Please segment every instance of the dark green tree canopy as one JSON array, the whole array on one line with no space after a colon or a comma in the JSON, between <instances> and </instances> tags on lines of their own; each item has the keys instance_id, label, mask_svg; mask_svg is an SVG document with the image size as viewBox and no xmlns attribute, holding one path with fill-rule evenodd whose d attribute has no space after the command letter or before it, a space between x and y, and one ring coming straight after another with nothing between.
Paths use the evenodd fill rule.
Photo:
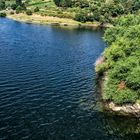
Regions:
<instances>
[{"instance_id":1,"label":"dark green tree canopy","mask_svg":"<svg viewBox=\"0 0 140 140\"><path fill-rule=\"evenodd\" d=\"M22 3L22 0L16 0L16 4L19 5L23 4Z\"/></svg>"},{"instance_id":2,"label":"dark green tree canopy","mask_svg":"<svg viewBox=\"0 0 140 140\"><path fill-rule=\"evenodd\" d=\"M4 0L0 0L0 10L4 10L6 7L5 1Z\"/></svg>"}]
</instances>

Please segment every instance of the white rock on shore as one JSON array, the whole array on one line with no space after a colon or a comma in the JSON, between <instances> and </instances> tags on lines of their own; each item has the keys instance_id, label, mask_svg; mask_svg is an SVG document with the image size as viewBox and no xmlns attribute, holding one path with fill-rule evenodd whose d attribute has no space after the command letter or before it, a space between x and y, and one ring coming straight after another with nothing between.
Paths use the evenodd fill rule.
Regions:
<instances>
[{"instance_id":1,"label":"white rock on shore","mask_svg":"<svg viewBox=\"0 0 140 140\"><path fill-rule=\"evenodd\" d=\"M112 102L111 101L108 105L109 109L110 109L115 112L120 112L126 114L131 114L137 116L135 117L140 117L140 104L135 103L137 104L126 104L121 106L117 105Z\"/></svg>"}]
</instances>

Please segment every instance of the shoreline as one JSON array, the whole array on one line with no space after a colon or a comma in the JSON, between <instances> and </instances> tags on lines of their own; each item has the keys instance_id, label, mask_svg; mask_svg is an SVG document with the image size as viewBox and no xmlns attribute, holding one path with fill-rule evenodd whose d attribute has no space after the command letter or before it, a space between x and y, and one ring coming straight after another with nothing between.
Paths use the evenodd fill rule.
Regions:
<instances>
[{"instance_id":1,"label":"shoreline","mask_svg":"<svg viewBox=\"0 0 140 140\"><path fill-rule=\"evenodd\" d=\"M7 18L17 21L27 23L33 24L48 25L62 27L82 28L98 29L99 28L109 28L114 26L110 24L102 24L95 22L91 23L91 22L86 23L82 23L71 19L62 18L46 16L42 16L34 14L30 16L27 15L22 13L22 14L7 15ZM114 103L111 101L107 101L103 100L103 87L106 76L105 74L102 76L97 75L97 78L99 90L101 100L102 108L103 111L113 113L111 114L126 116L131 116L135 117L140 118L140 104L137 103L133 104L128 104L118 105ZM102 56L98 58L96 62L95 67L98 65L101 65L103 61L103 57Z\"/></svg>"},{"instance_id":2,"label":"shoreline","mask_svg":"<svg viewBox=\"0 0 140 140\"><path fill-rule=\"evenodd\" d=\"M25 14L21 13L23 14L20 14L8 15L7 18L17 21L27 23L33 24L48 25L62 27L82 28L98 29L99 28L109 28L114 26L110 24L105 24L101 25L100 23L83 23L75 21L71 19L62 18L46 16L42 16L33 14L34 15L29 16ZM101 76L97 75L97 78L99 90L101 101L102 107L101 107L103 112L112 113L110 114L125 116L129 116L133 117L140 118L140 104L134 103L136 104L129 104L117 105L111 101L107 101L103 100L103 88L104 82L106 78L106 76L105 72L103 76ZM103 60L102 56L98 58L96 62L95 67L102 64Z\"/></svg>"},{"instance_id":3,"label":"shoreline","mask_svg":"<svg viewBox=\"0 0 140 140\"><path fill-rule=\"evenodd\" d=\"M99 86L98 84L99 89L100 87L99 92L101 100L101 110L106 113L110 113L116 115L123 116L127 116L131 117L140 118L140 104L136 103L132 104L130 103L119 105L118 105L111 101L106 101L102 98L103 96L103 87L105 79L105 74L104 76L98 77L97 76Z\"/></svg>"},{"instance_id":4,"label":"shoreline","mask_svg":"<svg viewBox=\"0 0 140 140\"><path fill-rule=\"evenodd\" d=\"M17 21L27 23L33 24L48 25L54 26L67 27L83 28L88 28L92 29L91 28L95 29L100 28L109 28L114 26L110 24L101 24L97 22L89 22L83 23L76 21L72 19L62 18L56 17L46 16L42 16L35 14L34 14L30 16L29 16L25 14L21 13L22 14L15 14L11 15L9 14L8 13L7 18Z\"/></svg>"},{"instance_id":5,"label":"shoreline","mask_svg":"<svg viewBox=\"0 0 140 140\"><path fill-rule=\"evenodd\" d=\"M104 83L107 77L106 75L107 75L104 71L104 74L102 76L98 75L98 72L97 75L98 90L100 95L101 109L103 112L110 113L116 115L123 116L127 116L131 117L140 118L140 104L136 103L132 104L133 103L121 104L123 105L118 105L111 101L107 101L103 99L103 93L104 93L103 89ZM103 61L103 57L102 56L100 57L96 60L95 67L98 65L101 65Z\"/></svg>"},{"instance_id":6,"label":"shoreline","mask_svg":"<svg viewBox=\"0 0 140 140\"><path fill-rule=\"evenodd\" d=\"M102 24L95 22L91 23L83 23L70 19L54 17L46 16L42 16L34 14L30 16L27 15L22 13L22 14L7 15L7 18L17 21L26 23L35 24L44 25L48 25L62 27L82 28L98 29L99 28L109 28L114 26L110 24ZM105 74L102 76L97 75L97 79L99 88L100 98L101 98L102 110L105 112L109 112L116 115L128 116L132 116L135 117L140 118L140 104L134 103L136 104L129 104L117 105L111 101L109 101L109 102L102 99L103 95L103 88L104 82L106 77ZM96 62L95 67L98 65L101 65L103 60L102 56L98 58Z\"/></svg>"}]
</instances>

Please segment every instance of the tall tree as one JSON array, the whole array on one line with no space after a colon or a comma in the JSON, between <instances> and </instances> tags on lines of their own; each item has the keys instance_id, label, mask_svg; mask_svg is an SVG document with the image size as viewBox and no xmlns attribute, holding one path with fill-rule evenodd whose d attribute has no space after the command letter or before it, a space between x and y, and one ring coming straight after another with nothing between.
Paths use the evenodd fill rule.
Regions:
<instances>
[{"instance_id":1,"label":"tall tree","mask_svg":"<svg viewBox=\"0 0 140 140\"><path fill-rule=\"evenodd\" d=\"M70 7L72 3L72 0L53 0L56 5L62 7Z\"/></svg>"},{"instance_id":2,"label":"tall tree","mask_svg":"<svg viewBox=\"0 0 140 140\"><path fill-rule=\"evenodd\" d=\"M16 0L16 4L19 5L23 4L22 3L22 0Z\"/></svg>"},{"instance_id":3,"label":"tall tree","mask_svg":"<svg viewBox=\"0 0 140 140\"><path fill-rule=\"evenodd\" d=\"M5 1L4 0L0 0L0 10L4 10L6 6L5 3Z\"/></svg>"}]
</instances>

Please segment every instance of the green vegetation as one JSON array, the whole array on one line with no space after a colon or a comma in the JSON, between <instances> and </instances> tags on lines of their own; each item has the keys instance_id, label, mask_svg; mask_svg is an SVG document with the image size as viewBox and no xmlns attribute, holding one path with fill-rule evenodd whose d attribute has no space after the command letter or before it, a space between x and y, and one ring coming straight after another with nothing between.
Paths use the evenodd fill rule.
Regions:
<instances>
[{"instance_id":1,"label":"green vegetation","mask_svg":"<svg viewBox=\"0 0 140 140\"><path fill-rule=\"evenodd\" d=\"M75 8L75 14L74 19L80 21L80 22L93 21L98 21L102 23L111 22L113 18L118 17L119 15L131 13L135 13L135 14L139 12L140 6L140 1L138 0L54 0L55 4L60 7L64 7L68 8L70 7L71 9Z\"/></svg>"},{"instance_id":2,"label":"green vegetation","mask_svg":"<svg viewBox=\"0 0 140 140\"><path fill-rule=\"evenodd\" d=\"M26 12L27 15L32 15L32 11L28 9Z\"/></svg>"},{"instance_id":3,"label":"green vegetation","mask_svg":"<svg viewBox=\"0 0 140 140\"><path fill-rule=\"evenodd\" d=\"M32 13L35 13L42 16L50 16L62 18L68 18L76 20L80 22L100 22L101 24L106 23L112 23L116 17L119 17L120 15L133 14L139 14L140 5L140 1L138 0L23 0L25 1L19 0L0 0L0 10L2 10L7 8L11 9L16 10L16 13L26 13L26 10L31 10Z\"/></svg>"},{"instance_id":4,"label":"green vegetation","mask_svg":"<svg viewBox=\"0 0 140 140\"><path fill-rule=\"evenodd\" d=\"M15 10L16 10L16 14L23 12L26 10L26 7L22 6L18 5L20 6L17 6Z\"/></svg>"},{"instance_id":5,"label":"green vegetation","mask_svg":"<svg viewBox=\"0 0 140 140\"><path fill-rule=\"evenodd\" d=\"M39 7L35 7L34 12L39 12Z\"/></svg>"},{"instance_id":6,"label":"green vegetation","mask_svg":"<svg viewBox=\"0 0 140 140\"><path fill-rule=\"evenodd\" d=\"M6 17L6 13L4 12L0 12L0 17Z\"/></svg>"},{"instance_id":7,"label":"green vegetation","mask_svg":"<svg viewBox=\"0 0 140 140\"><path fill-rule=\"evenodd\" d=\"M0 10L4 10L6 7L5 1L3 0L1 0L0 3Z\"/></svg>"},{"instance_id":8,"label":"green vegetation","mask_svg":"<svg viewBox=\"0 0 140 140\"><path fill-rule=\"evenodd\" d=\"M104 89L103 98L106 100L112 101L118 104L129 103L134 103L138 100L140 99L140 24L139 26L140 21L140 17L135 15L126 15L128 16L123 16L118 19L114 22L115 27L106 30L104 37L105 40L109 46L105 51L103 55L104 59L104 60L103 64L99 65L96 69L99 74L102 74L107 71L106 78L104 85Z\"/></svg>"}]
</instances>

